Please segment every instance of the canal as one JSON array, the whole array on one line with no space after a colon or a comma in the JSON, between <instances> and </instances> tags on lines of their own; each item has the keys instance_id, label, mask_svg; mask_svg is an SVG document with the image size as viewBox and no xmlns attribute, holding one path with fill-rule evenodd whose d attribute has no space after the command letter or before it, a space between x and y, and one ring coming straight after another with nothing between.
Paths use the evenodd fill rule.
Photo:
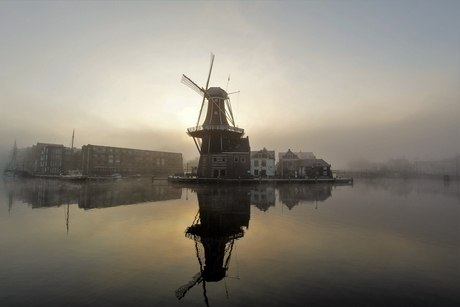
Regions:
<instances>
[{"instance_id":1,"label":"canal","mask_svg":"<svg viewBox=\"0 0 460 307\"><path fill-rule=\"evenodd\" d=\"M459 181L420 179L383 179L355 180L353 185L312 184L258 185L196 185L182 186L164 181L136 180L109 182L68 183L55 180L4 180L0 182L0 306L365 306L458 306L460 302L458 294L460 281L459 212Z\"/></svg>"}]
</instances>

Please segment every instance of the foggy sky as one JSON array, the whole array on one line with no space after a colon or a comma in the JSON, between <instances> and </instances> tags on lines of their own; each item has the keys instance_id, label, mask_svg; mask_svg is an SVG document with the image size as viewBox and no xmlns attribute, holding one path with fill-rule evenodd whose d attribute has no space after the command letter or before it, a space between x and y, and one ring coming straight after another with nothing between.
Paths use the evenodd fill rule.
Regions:
<instances>
[{"instance_id":1,"label":"foggy sky","mask_svg":"<svg viewBox=\"0 0 460 307\"><path fill-rule=\"evenodd\" d=\"M72 130L76 130L76 147L90 144L182 152L185 161L198 156L193 140L186 135L186 129L196 124L202 97L179 82L183 73L204 88L208 72L210 53L216 54L210 85L226 89L229 74L228 92L241 91L231 97L237 125L245 129L252 150L309 151L331 163L333 168L345 168L349 161L361 156L373 161L386 161L389 157L425 160L451 157L459 153L460 119L460 1L346 1L190 1L88 2L0 1L0 155L8 154L16 138L19 149L42 142L70 145Z\"/></svg>"}]
</instances>

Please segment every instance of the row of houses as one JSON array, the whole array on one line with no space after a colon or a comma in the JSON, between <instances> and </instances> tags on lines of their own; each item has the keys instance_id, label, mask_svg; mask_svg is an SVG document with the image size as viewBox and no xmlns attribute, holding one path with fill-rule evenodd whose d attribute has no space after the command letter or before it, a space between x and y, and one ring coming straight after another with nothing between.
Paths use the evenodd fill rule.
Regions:
<instances>
[{"instance_id":1,"label":"row of houses","mask_svg":"<svg viewBox=\"0 0 460 307\"><path fill-rule=\"evenodd\" d=\"M34 173L56 175L75 169L82 170L84 175L97 176L119 174L126 176L139 174L148 176L155 175L163 176L183 172L183 159L181 153L166 152L86 144L81 148L69 148L61 144L39 143L20 150L21 159L17 162L22 170ZM255 177L264 178L272 178L276 177L287 178L317 178L332 177L331 165L321 159L317 159L312 152L294 152L290 151L278 153L278 162L274 150L263 149L258 151L250 151L250 174ZM224 174L217 175L224 178Z\"/></svg>"},{"instance_id":2,"label":"row of houses","mask_svg":"<svg viewBox=\"0 0 460 307\"><path fill-rule=\"evenodd\" d=\"M118 174L123 176L138 175L167 175L183 171L183 159L181 153L166 152L96 145L86 145L81 148L70 148L60 144L38 143L30 147L20 150L21 158L19 162L21 170L41 174L56 175L72 170L82 170L84 175L95 176L100 176Z\"/></svg>"},{"instance_id":3,"label":"row of houses","mask_svg":"<svg viewBox=\"0 0 460 307\"><path fill-rule=\"evenodd\" d=\"M322 159L317 159L312 152L292 152L290 149L286 152L280 152L278 155L278 162L276 162L275 155L275 151L264 148L262 150L256 151L251 151L251 173L254 177L269 178L277 177L286 178L332 178L333 176L331 169L331 165Z\"/></svg>"}]
</instances>

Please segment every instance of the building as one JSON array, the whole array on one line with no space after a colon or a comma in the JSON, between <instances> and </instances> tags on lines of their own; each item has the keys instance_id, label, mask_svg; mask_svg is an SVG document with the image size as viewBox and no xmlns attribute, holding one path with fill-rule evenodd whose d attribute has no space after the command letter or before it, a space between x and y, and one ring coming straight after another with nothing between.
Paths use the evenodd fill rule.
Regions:
<instances>
[{"instance_id":1,"label":"building","mask_svg":"<svg viewBox=\"0 0 460 307\"><path fill-rule=\"evenodd\" d=\"M251 174L250 148L248 137L243 137L244 133L243 129L228 124L226 107L228 100L228 93L219 87L211 87L205 92L205 96L208 100L207 113L206 118L201 126L192 127L187 129L187 134L193 138L200 154L200 158L197 171L197 176L205 178L250 178ZM233 117L231 121L233 124Z\"/></svg>"},{"instance_id":2,"label":"building","mask_svg":"<svg viewBox=\"0 0 460 307\"><path fill-rule=\"evenodd\" d=\"M257 151L251 151L251 174L256 177L260 177L267 178L275 176L275 151L269 151L265 148L261 149L263 150Z\"/></svg>"},{"instance_id":3,"label":"building","mask_svg":"<svg viewBox=\"0 0 460 307\"><path fill-rule=\"evenodd\" d=\"M52 174L56 175L61 173L62 171L64 147L61 143L60 145L54 144L49 144L41 148L40 155L40 162L39 173L48 174Z\"/></svg>"},{"instance_id":4,"label":"building","mask_svg":"<svg viewBox=\"0 0 460 307\"><path fill-rule=\"evenodd\" d=\"M322 159L318 159L310 152L293 152L289 149L286 153L279 153L278 171L281 175L282 178L332 178L333 176L331 169L331 165Z\"/></svg>"},{"instance_id":5,"label":"building","mask_svg":"<svg viewBox=\"0 0 460 307\"><path fill-rule=\"evenodd\" d=\"M177 173L183 173L183 159L181 153L176 153L124 148L106 146L90 145L86 145L82 147L82 154L83 174L90 176L98 176L118 174L125 176L140 174L146 176L165 176Z\"/></svg>"},{"instance_id":6,"label":"building","mask_svg":"<svg viewBox=\"0 0 460 307\"><path fill-rule=\"evenodd\" d=\"M65 147L61 144L42 144L40 151L40 160L39 164L38 173L56 175L69 171L70 169L77 170L81 170L82 166L81 155L81 149Z\"/></svg>"},{"instance_id":7,"label":"building","mask_svg":"<svg viewBox=\"0 0 460 307\"><path fill-rule=\"evenodd\" d=\"M311 152L301 152L303 151L296 152L292 152L289 148L288 152L279 152L279 160L282 160L284 156L285 156L289 153L290 155L295 155L297 159L316 159L316 156ZM293 156L291 156L292 159Z\"/></svg>"},{"instance_id":8,"label":"building","mask_svg":"<svg viewBox=\"0 0 460 307\"><path fill-rule=\"evenodd\" d=\"M279 153L279 157L278 170L282 178L293 177L291 178L296 178L298 174L297 175L298 162L300 158L297 154L288 149L288 151L286 152Z\"/></svg>"},{"instance_id":9,"label":"building","mask_svg":"<svg viewBox=\"0 0 460 307\"><path fill-rule=\"evenodd\" d=\"M308 179L317 178L332 178L333 176L331 169L331 165L322 159L300 159L298 162L298 176Z\"/></svg>"}]
</instances>

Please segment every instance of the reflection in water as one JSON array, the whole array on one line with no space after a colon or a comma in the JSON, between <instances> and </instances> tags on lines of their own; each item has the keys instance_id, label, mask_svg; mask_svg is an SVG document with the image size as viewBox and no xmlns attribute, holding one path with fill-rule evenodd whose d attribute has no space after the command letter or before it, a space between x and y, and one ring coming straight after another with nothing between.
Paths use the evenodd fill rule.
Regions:
<instances>
[{"instance_id":1,"label":"reflection in water","mask_svg":"<svg viewBox=\"0 0 460 307\"><path fill-rule=\"evenodd\" d=\"M28 204L33 208L45 208L65 206L65 219L67 234L69 233L70 215L70 204L77 204L80 209L86 209L104 208L148 202L161 201L176 199L180 199L182 194L182 189L178 189L168 185L154 185L149 181L138 180L106 183L96 182L65 182L57 180L27 180L22 181L20 180L11 180L5 183L9 198L8 205L8 212L11 212L14 199L20 200Z\"/></svg>"},{"instance_id":2,"label":"reflection in water","mask_svg":"<svg viewBox=\"0 0 460 307\"><path fill-rule=\"evenodd\" d=\"M459 196L458 181L410 180L356 180L354 186L305 185L297 184L272 186L263 184L247 187L205 186L195 185L185 190L158 180L152 185L150 180L71 184L58 181L30 180L0 181L0 208L6 214L0 214L0 306L48 306L52 305L107 306L119 305L134 306L159 305L169 306L198 305L203 302L219 306L306 306L366 305L395 306L458 306L459 256L458 212ZM169 200L136 206L112 207L158 200ZM49 208L45 210L29 210L21 201L33 208ZM72 228L68 236L62 230ZM226 295L216 289L225 288ZM99 207L106 210L86 210ZM251 232L247 231L251 219ZM227 286L232 290L230 297Z\"/></svg>"},{"instance_id":3,"label":"reflection in water","mask_svg":"<svg viewBox=\"0 0 460 307\"><path fill-rule=\"evenodd\" d=\"M162 201L176 199L180 199L182 195L182 189L178 189L167 184L161 185L153 185L148 181L128 181L118 184L108 183L104 184L98 183L89 183L84 186L81 193L82 196L79 203L79 207L84 209L103 208L157 201Z\"/></svg>"},{"instance_id":4,"label":"reflection in water","mask_svg":"<svg viewBox=\"0 0 460 307\"><path fill-rule=\"evenodd\" d=\"M196 285L202 283L204 296L206 305L208 305L208 299L206 295L206 282L217 282L225 278L230 262L231 256L236 240L244 236L244 228L248 229L250 217L250 199L251 194L249 188L237 187L231 187L221 188L217 186L211 187L199 187L196 189L199 205L199 209L195 218L191 226L186 229L185 236L195 241L196 254L200 267L200 271L193 277L191 281L179 288L176 292L176 296L179 300L184 297L187 291Z\"/></svg>"},{"instance_id":5,"label":"reflection in water","mask_svg":"<svg viewBox=\"0 0 460 307\"><path fill-rule=\"evenodd\" d=\"M8 194L8 213L11 213L11 208L12 210L14 196L16 188L16 180L12 179L7 179L9 180L4 180L6 189Z\"/></svg>"},{"instance_id":6,"label":"reflection in water","mask_svg":"<svg viewBox=\"0 0 460 307\"><path fill-rule=\"evenodd\" d=\"M260 210L266 212L271 207L275 207L276 202L275 191L275 187L271 186L263 186L261 185L260 187L256 187L252 188L251 193L251 204L255 206Z\"/></svg>"},{"instance_id":7,"label":"reflection in water","mask_svg":"<svg viewBox=\"0 0 460 307\"><path fill-rule=\"evenodd\" d=\"M180 199L182 194L182 190L166 184L162 185L157 184L153 185L149 180L136 180L105 183L97 182L70 183L57 180L31 180L17 181L19 180L5 183L10 198L9 205L10 211L13 201L13 197L28 204L33 208L54 207L77 203L80 208L84 209L103 208L157 201L162 201L176 199Z\"/></svg>"},{"instance_id":8,"label":"reflection in water","mask_svg":"<svg viewBox=\"0 0 460 307\"><path fill-rule=\"evenodd\" d=\"M332 196L332 185L297 185L293 186L284 186L279 189L280 202L287 206L290 210L294 207L302 203L313 203L317 204L324 201L328 198Z\"/></svg>"}]
</instances>

